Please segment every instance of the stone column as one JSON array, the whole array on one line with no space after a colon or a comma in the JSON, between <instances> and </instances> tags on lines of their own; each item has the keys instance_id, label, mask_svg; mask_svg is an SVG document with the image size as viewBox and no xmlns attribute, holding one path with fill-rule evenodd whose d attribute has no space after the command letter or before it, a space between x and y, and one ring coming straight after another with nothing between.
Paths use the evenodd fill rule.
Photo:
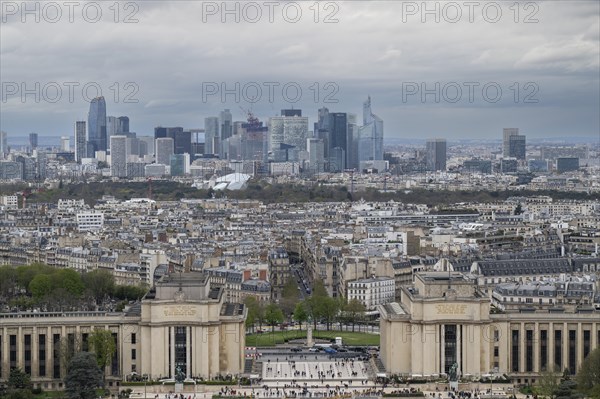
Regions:
<instances>
[{"instance_id":1,"label":"stone column","mask_svg":"<svg viewBox=\"0 0 600 399\"><path fill-rule=\"evenodd\" d=\"M568 325L565 321L563 324L562 342L563 340L562 349L562 359L561 372L566 368L568 367L568 350L569 346L568 335Z\"/></svg>"},{"instance_id":2,"label":"stone column","mask_svg":"<svg viewBox=\"0 0 600 399\"><path fill-rule=\"evenodd\" d=\"M46 333L46 377L52 376L53 370L53 343L52 328L47 326Z\"/></svg>"},{"instance_id":3,"label":"stone column","mask_svg":"<svg viewBox=\"0 0 600 399\"><path fill-rule=\"evenodd\" d=\"M577 325L576 340L576 348L575 346L576 354L576 363L578 369L579 365L583 362L583 328L582 323L580 320Z\"/></svg>"},{"instance_id":4,"label":"stone column","mask_svg":"<svg viewBox=\"0 0 600 399\"><path fill-rule=\"evenodd\" d=\"M440 374L444 374L445 372L445 325L443 324L439 327L441 328L440 337ZM422 353L421 356L423 356Z\"/></svg>"},{"instance_id":5,"label":"stone column","mask_svg":"<svg viewBox=\"0 0 600 399\"><path fill-rule=\"evenodd\" d=\"M170 348L171 360L171 368L170 372L171 374L171 378L175 378L175 326L171 326L167 328L170 329L171 344Z\"/></svg>"},{"instance_id":6,"label":"stone column","mask_svg":"<svg viewBox=\"0 0 600 399\"><path fill-rule=\"evenodd\" d=\"M457 323L456 328L456 333L457 331L456 340L456 357L458 366L457 371L457 376L462 374L463 369L462 356L462 325Z\"/></svg>"},{"instance_id":7,"label":"stone column","mask_svg":"<svg viewBox=\"0 0 600 399\"><path fill-rule=\"evenodd\" d=\"M554 338L554 326L552 322L548 322L548 331L547 335L548 339L547 345L548 351L548 358L547 369L556 372L555 368L554 357L555 356L554 347L555 343Z\"/></svg>"},{"instance_id":8,"label":"stone column","mask_svg":"<svg viewBox=\"0 0 600 399\"><path fill-rule=\"evenodd\" d=\"M186 374L186 378L190 378L191 376L191 361L190 363L191 355L190 347L191 337L191 328L190 326L186 326Z\"/></svg>"},{"instance_id":9,"label":"stone column","mask_svg":"<svg viewBox=\"0 0 600 399\"><path fill-rule=\"evenodd\" d=\"M39 367L38 357L39 347L39 343L37 329L35 325L32 330L31 345L31 377L38 377Z\"/></svg>"},{"instance_id":10,"label":"stone column","mask_svg":"<svg viewBox=\"0 0 600 399\"><path fill-rule=\"evenodd\" d=\"M0 374L0 378L8 378L9 373L8 369L10 368L8 363L9 359L9 347L8 343L9 341L8 330L5 326L2 330L2 355L0 359L0 363L1 361L3 366Z\"/></svg>"},{"instance_id":11,"label":"stone column","mask_svg":"<svg viewBox=\"0 0 600 399\"><path fill-rule=\"evenodd\" d=\"M24 360L24 338L22 326L18 326L17 341L17 367L22 368L20 369L24 370L25 361Z\"/></svg>"},{"instance_id":12,"label":"stone column","mask_svg":"<svg viewBox=\"0 0 600 399\"><path fill-rule=\"evenodd\" d=\"M519 372L524 372L526 368L525 365L526 351L525 328L524 322L521 322L519 326Z\"/></svg>"},{"instance_id":13,"label":"stone column","mask_svg":"<svg viewBox=\"0 0 600 399\"><path fill-rule=\"evenodd\" d=\"M540 370L540 343L541 345L540 336L540 331L539 322L535 322L533 334L533 371L539 374Z\"/></svg>"}]
</instances>

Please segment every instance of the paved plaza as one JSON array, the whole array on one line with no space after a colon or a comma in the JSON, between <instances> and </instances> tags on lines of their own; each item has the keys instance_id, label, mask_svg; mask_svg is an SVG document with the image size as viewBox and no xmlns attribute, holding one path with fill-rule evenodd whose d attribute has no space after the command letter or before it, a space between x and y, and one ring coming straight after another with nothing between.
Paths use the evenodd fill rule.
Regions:
<instances>
[{"instance_id":1,"label":"paved plaza","mask_svg":"<svg viewBox=\"0 0 600 399\"><path fill-rule=\"evenodd\" d=\"M369 378L369 367L367 362L350 359L344 359L335 361L299 361L291 360L284 362L271 361L263 362L262 367L263 384L269 385L273 382L281 383L290 383L298 385L319 383L321 386L327 382L332 385L340 384L353 385L365 385Z\"/></svg>"}]
</instances>

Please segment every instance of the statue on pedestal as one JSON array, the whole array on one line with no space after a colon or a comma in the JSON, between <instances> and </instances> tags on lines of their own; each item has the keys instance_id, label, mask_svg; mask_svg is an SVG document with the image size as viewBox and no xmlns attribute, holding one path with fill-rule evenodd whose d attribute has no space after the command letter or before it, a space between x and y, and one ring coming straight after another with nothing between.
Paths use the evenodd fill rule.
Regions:
<instances>
[{"instance_id":1,"label":"statue on pedestal","mask_svg":"<svg viewBox=\"0 0 600 399\"><path fill-rule=\"evenodd\" d=\"M185 379L185 375L182 371L180 366L177 366L175 375L175 379L176 383L183 383Z\"/></svg>"},{"instance_id":2,"label":"statue on pedestal","mask_svg":"<svg viewBox=\"0 0 600 399\"><path fill-rule=\"evenodd\" d=\"M449 381L458 381L458 371L457 373L458 368L458 364L455 362L451 367L448 374Z\"/></svg>"}]
</instances>

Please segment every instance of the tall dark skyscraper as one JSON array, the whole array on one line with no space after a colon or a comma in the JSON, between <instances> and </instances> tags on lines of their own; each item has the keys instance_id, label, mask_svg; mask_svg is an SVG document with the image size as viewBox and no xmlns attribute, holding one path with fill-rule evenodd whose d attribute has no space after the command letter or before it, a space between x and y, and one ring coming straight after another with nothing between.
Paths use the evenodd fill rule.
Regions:
<instances>
[{"instance_id":1,"label":"tall dark skyscraper","mask_svg":"<svg viewBox=\"0 0 600 399\"><path fill-rule=\"evenodd\" d=\"M190 130L183 130L176 132L174 137L175 145L175 154L186 154L184 153L192 154L192 134Z\"/></svg>"},{"instance_id":2,"label":"tall dark skyscraper","mask_svg":"<svg viewBox=\"0 0 600 399\"><path fill-rule=\"evenodd\" d=\"M526 160L526 135L511 135L509 138L509 157L515 158L519 160Z\"/></svg>"},{"instance_id":3,"label":"tall dark skyscraper","mask_svg":"<svg viewBox=\"0 0 600 399\"><path fill-rule=\"evenodd\" d=\"M233 124L232 115L229 109L224 109L226 110L220 112L219 118L220 130L220 150L221 158L226 159L228 156L228 143L226 140L232 136L233 132Z\"/></svg>"},{"instance_id":4,"label":"tall dark skyscraper","mask_svg":"<svg viewBox=\"0 0 600 399\"><path fill-rule=\"evenodd\" d=\"M154 139L163 138L169 138L173 139L174 147L174 154L183 154L185 153L192 154L192 134L190 130L185 130L181 127L155 127Z\"/></svg>"},{"instance_id":5,"label":"tall dark skyscraper","mask_svg":"<svg viewBox=\"0 0 600 399\"><path fill-rule=\"evenodd\" d=\"M95 151L107 151L107 130L106 109L106 105L104 97L97 97L91 101L88 115L87 156L91 158L95 157Z\"/></svg>"},{"instance_id":6,"label":"tall dark skyscraper","mask_svg":"<svg viewBox=\"0 0 600 399\"><path fill-rule=\"evenodd\" d=\"M433 139L427 140L426 149L426 157L428 169L432 171L446 171L446 149L447 145L446 143L446 139L440 138Z\"/></svg>"},{"instance_id":7,"label":"tall dark skyscraper","mask_svg":"<svg viewBox=\"0 0 600 399\"><path fill-rule=\"evenodd\" d=\"M165 127L155 127L154 132L154 139L162 138L166 138L167 136L167 128Z\"/></svg>"},{"instance_id":8,"label":"tall dark skyscraper","mask_svg":"<svg viewBox=\"0 0 600 399\"><path fill-rule=\"evenodd\" d=\"M329 150L330 166L333 166L333 171L340 171L346 168L346 154L348 150L347 141L347 131L348 127L347 120L347 113L329 113ZM334 153L334 149L336 149L335 156L331 155Z\"/></svg>"},{"instance_id":9,"label":"tall dark skyscraper","mask_svg":"<svg viewBox=\"0 0 600 399\"><path fill-rule=\"evenodd\" d=\"M506 158L510 157L510 137L514 136L519 134L519 129L517 128L504 128L503 131L503 157Z\"/></svg>"},{"instance_id":10,"label":"tall dark skyscraper","mask_svg":"<svg viewBox=\"0 0 600 399\"><path fill-rule=\"evenodd\" d=\"M129 127L129 117L125 116L122 116L118 118L118 129L117 133L119 134L128 133L130 132Z\"/></svg>"},{"instance_id":11,"label":"tall dark skyscraper","mask_svg":"<svg viewBox=\"0 0 600 399\"><path fill-rule=\"evenodd\" d=\"M301 109L282 109L281 112L281 116L287 117L291 117L295 116L300 117L302 116L302 112Z\"/></svg>"},{"instance_id":12,"label":"tall dark skyscraper","mask_svg":"<svg viewBox=\"0 0 600 399\"><path fill-rule=\"evenodd\" d=\"M86 121L76 121L75 126L75 159L79 164L83 158L87 157L86 132Z\"/></svg>"},{"instance_id":13,"label":"tall dark skyscraper","mask_svg":"<svg viewBox=\"0 0 600 399\"><path fill-rule=\"evenodd\" d=\"M29 136L29 145L31 150L33 150L37 148L38 144L38 134L36 133L30 133Z\"/></svg>"}]
</instances>

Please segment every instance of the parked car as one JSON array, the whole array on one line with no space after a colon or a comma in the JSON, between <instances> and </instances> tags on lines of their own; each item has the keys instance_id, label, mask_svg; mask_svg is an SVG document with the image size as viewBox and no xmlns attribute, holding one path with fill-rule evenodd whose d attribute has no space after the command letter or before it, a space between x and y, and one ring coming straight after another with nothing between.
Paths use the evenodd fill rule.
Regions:
<instances>
[{"instance_id":1,"label":"parked car","mask_svg":"<svg viewBox=\"0 0 600 399\"><path fill-rule=\"evenodd\" d=\"M291 348L291 351L294 352L301 352L302 350L302 348L298 347L295 347Z\"/></svg>"}]
</instances>

